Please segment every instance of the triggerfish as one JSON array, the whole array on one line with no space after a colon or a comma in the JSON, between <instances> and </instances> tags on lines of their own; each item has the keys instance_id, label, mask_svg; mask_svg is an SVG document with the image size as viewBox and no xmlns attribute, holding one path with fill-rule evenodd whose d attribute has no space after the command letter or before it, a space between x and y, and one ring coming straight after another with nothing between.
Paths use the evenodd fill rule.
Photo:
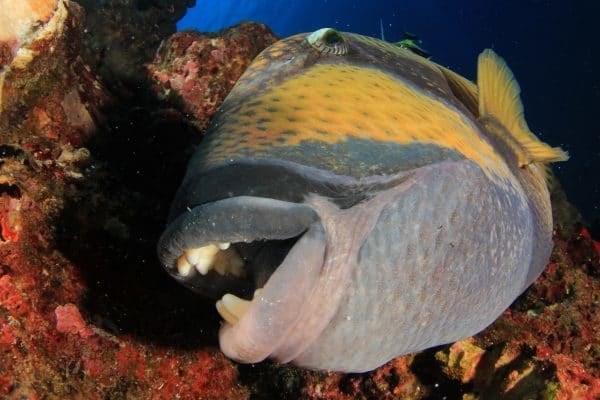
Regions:
<instances>
[{"instance_id":1,"label":"triggerfish","mask_svg":"<svg viewBox=\"0 0 600 400\"><path fill-rule=\"evenodd\" d=\"M216 300L216 308L224 320L219 333L220 348L229 357L242 363L254 363L268 358L313 369L353 372L369 371L397 356L466 338L489 326L544 269L551 251L552 217L547 181L548 163L567 159L567 154L540 141L525 123L519 86L504 61L489 49L478 57L477 84L407 49L373 38L326 28L311 33L292 36L265 49L244 73L215 115L204 139L195 152L173 203L169 223L158 243L158 256L170 275L189 289Z\"/></svg>"}]
</instances>

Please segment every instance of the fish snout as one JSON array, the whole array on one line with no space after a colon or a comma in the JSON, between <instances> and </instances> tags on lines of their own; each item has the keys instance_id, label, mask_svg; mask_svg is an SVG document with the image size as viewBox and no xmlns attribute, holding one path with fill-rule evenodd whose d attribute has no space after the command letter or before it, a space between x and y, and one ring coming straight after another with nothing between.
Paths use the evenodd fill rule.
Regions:
<instances>
[{"instance_id":1,"label":"fish snout","mask_svg":"<svg viewBox=\"0 0 600 400\"><path fill-rule=\"evenodd\" d=\"M194 291L216 299L216 307L225 322L220 333L221 347L228 356L242 362L258 362L273 354L294 326L313 288L317 284L323 265L326 246L325 231L317 213L310 205L252 196L239 196L203 204L190 209L172 221L159 240L158 255L167 272L183 285Z\"/></svg>"}]
</instances>

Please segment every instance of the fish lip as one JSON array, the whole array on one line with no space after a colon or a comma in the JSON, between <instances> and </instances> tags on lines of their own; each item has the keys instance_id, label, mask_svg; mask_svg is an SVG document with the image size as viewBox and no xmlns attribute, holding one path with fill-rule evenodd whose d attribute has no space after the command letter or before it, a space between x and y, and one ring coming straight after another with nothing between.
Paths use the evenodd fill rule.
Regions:
<instances>
[{"instance_id":1,"label":"fish lip","mask_svg":"<svg viewBox=\"0 0 600 400\"><path fill-rule=\"evenodd\" d=\"M283 260L270 275L259 294L255 295L246 311L234 325L224 322L219 333L219 339L222 351L232 359L242 362L257 362L275 354L278 348L286 345L285 340L289 333L296 325L313 290L318 284L325 261L326 235L320 217L311 205L247 196L240 196L200 205L175 219L162 235L158 244L158 255L168 273L180 283L195 291L213 298L220 298L227 292L251 299L254 285L247 280L220 275L211 270L207 275L194 274L191 278L178 276L177 269L173 267L176 259L189 247L197 247L213 242L250 242L258 240L274 240L298 238Z\"/></svg>"},{"instance_id":2,"label":"fish lip","mask_svg":"<svg viewBox=\"0 0 600 400\"><path fill-rule=\"evenodd\" d=\"M255 363L276 355L281 347L291 346L292 351L304 343L289 344L286 340L291 332L298 327L306 305L319 281L325 264L326 252L326 233L321 221L315 221L292 248L261 290L251 302L248 309L234 325L224 321L219 332L220 349L231 359L244 363Z\"/></svg>"},{"instance_id":3,"label":"fish lip","mask_svg":"<svg viewBox=\"0 0 600 400\"><path fill-rule=\"evenodd\" d=\"M249 243L262 240L281 240L298 237L304 234L313 223L317 222L320 218L314 209L306 204L288 202L264 197L238 196L198 205L181 214L169 224L159 239L157 246L158 257L168 274L181 284L196 292L211 298L220 298L226 293L232 293L242 297L251 297L255 288L253 282L230 276L223 276L211 271L205 276L195 274L185 277L179 275L175 266L176 261L187 249L199 247L211 243L227 242L232 243Z\"/></svg>"}]
</instances>

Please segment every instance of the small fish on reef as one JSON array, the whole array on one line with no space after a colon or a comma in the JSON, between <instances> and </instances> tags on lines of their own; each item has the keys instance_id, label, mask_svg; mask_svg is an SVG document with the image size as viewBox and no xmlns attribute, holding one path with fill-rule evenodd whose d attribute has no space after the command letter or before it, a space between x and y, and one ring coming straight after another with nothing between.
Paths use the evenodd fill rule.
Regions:
<instances>
[{"instance_id":1,"label":"small fish on reef","mask_svg":"<svg viewBox=\"0 0 600 400\"><path fill-rule=\"evenodd\" d=\"M487 49L478 58L477 84L405 48L373 38L326 28L284 39L264 50L245 72L226 99L193 156L172 206L169 222L157 245L159 258L170 275L189 289L216 300L216 308L224 320L219 333L220 348L229 357L242 363L256 363L268 358L313 369L353 372L369 371L398 356L466 338L489 326L543 271L552 248L552 215L546 179L547 163L566 160L567 154L540 141L526 126L517 82L502 58Z\"/></svg>"}]
</instances>

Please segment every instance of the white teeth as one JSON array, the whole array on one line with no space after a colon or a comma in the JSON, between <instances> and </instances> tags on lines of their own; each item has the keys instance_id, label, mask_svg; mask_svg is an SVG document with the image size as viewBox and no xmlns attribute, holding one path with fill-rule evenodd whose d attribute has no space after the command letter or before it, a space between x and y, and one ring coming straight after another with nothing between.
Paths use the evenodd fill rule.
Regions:
<instances>
[{"instance_id":1,"label":"white teeth","mask_svg":"<svg viewBox=\"0 0 600 400\"><path fill-rule=\"evenodd\" d=\"M239 319L243 316L248 309L252 301L245 300L238 297L232 294L227 293L223 296L222 301L226 308Z\"/></svg>"},{"instance_id":2,"label":"white teeth","mask_svg":"<svg viewBox=\"0 0 600 400\"><path fill-rule=\"evenodd\" d=\"M216 308L220 316L226 321L232 325L236 324L238 320L238 319L235 315L231 314L222 301L223 300L220 300L216 302Z\"/></svg>"},{"instance_id":3,"label":"white teeth","mask_svg":"<svg viewBox=\"0 0 600 400\"><path fill-rule=\"evenodd\" d=\"M185 276L189 276L194 268L202 275L207 275L209 271L214 270L222 275L231 274L237 277L245 276L244 263L230 243L223 242L216 244L210 244L200 247L187 249L181 257L177 261L177 267L180 275Z\"/></svg>"},{"instance_id":4,"label":"white teeth","mask_svg":"<svg viewBox=\"0 0 600 400\"><path fill-rule=\"evenodd\" d=\"M193 248L186 250L185 255L187 259L190 264L195 265L201 259L210 259L218 252L218 248L214 245L208 245L203 247Z\"/></svg>"},{"instance_id":5,"label":"white teeth","mask_svg":"<svg viewBox=\"0 0 600 400\"><path fill-rule=\"evenodd\" d=\"M227 293L223 296L221 300L217 301L216 306L217 310L223 319L232 325L238 322L241 317L246 313L251 304L251 301L245 300L238 297L232 294Z\"/></svg>"},{"instance_id":6,"label":"white teeth","mask_svg":"<svg viewBox=\"0 0 600 400\"><path fill-rule=\"evenodd\" d=\"M210 271L213 260L212 258L202 258L197 261L195 265L194 265L196 269L200 274L205 275Z\"/></svg>"},{"instance_id":7,"label":"white teeth","mask_svg":"<svg viewBox=\"0 0 600 400\"><path fill-rule=\"evenodd\" d=\"M179 275L186 277L191 275L194 271L193 267L188 261L184 255L183 255L178 258L177 263L177 267Z\"/></svg>"}]
</instances>

